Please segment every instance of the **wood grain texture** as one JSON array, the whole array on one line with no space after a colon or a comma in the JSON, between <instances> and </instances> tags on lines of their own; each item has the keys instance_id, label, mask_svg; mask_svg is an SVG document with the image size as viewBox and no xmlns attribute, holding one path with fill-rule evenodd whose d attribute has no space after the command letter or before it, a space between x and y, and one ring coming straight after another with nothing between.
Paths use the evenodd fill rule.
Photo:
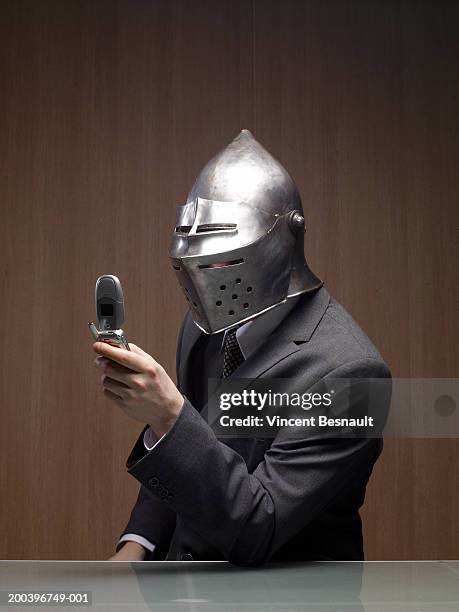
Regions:
<instances>
[{"instance_id":1,"label":"wood grain texture","mask_svg":"<svg viewBox=\"0 0 459 612\"><path fill-rule=\"evenodd\" d=\"M390 2L270 0L237 1L53 0L11 0L0 7L0 204L1 342L0 437L0 559L101 559L110 555L135 499L138 483L125 472L125 461L140 428L102 398L85 321L93 317L93 284L99 274L117 272L125 286L128 338L153 354L173 374L177 328L186 308L166 257L177 204L181 203L201 166L245 126L290 170L301 191L307 222L307 255L312 267L377 344L396 376L453 377L458 373L457 289L458 201L456 181L458 150L458 7L450 2ZM389 440L370 484L364 514L367 559L458 558L458 493L459 447L457 440Z\"/></svg>"}]
</instances>

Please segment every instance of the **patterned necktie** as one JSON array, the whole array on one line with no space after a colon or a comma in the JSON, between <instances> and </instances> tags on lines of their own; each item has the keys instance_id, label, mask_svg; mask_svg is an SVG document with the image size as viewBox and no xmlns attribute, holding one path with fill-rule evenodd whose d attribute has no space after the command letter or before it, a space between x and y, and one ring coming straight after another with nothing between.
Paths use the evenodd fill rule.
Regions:
<instances>
[{"instance_id":1,"label":"patterned necktie","mask_svg":"<svg viewBox=\"0 0 459 612\"><path fill-rule=\"evenodd\" d=\"M245 361L245 359L239 346L236 336L237 328L233 328L226 333L224 348L224 352L223 369L220 377L223 379L231 375L235 371L237 367Z\"/></svg>"}]
</instances>

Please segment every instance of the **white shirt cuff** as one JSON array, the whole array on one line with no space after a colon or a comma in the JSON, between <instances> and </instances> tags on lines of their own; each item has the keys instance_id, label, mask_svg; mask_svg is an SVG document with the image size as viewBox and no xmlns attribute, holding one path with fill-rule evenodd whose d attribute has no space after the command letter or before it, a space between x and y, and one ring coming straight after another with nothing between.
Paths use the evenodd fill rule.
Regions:
<instances>
[{"instance_id":1,"label":"white shirt cuff","mask_svg":"<svg viewBox=\"0 0 459 612\"><path fill-rule=\"evenodd\" d=\"M119 540L118 544L125 541L131 541L135 542L139 544L152 553L155 549L155 545L140 535L128 533L122 536Z\"/></svg>"},{"instance_id":2,"label":"white shirt cuff","mask_svg":"<svg viewBox=\"0 0 459 612\"><path fill-rule=\"evenodd\" d=\"M144 445L147 450L150 451L159 443L164 436L158 437L154 432L151 427L148 427L145 431L143 439Z\"/></svg>"}]
</instances>

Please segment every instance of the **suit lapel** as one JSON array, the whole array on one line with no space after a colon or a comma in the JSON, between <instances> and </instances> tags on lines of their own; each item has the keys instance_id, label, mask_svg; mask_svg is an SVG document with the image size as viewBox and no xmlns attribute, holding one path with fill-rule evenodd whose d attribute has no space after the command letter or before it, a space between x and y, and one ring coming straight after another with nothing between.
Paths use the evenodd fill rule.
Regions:
<instances>
[{"instance_id":1,"label":"suit lapel","mask_svg":"<svg viewBox=\"0 0 459 612\"><path fill-rule=\"evenodd\" d=\"M306 294L266 340L231 374L230 378L253 380L261 376L268 370L285 358L301 349L301 345L309 341L325 312L330 300L330 296L326 289L323 287L312 294ZM212 391L207 403L200 412L203 418L207 419L207 407L209 402L219 391L220 383ZM194 325L199 332L198 328Z\"/></svg>"},{"instance_id":2,"label":"suit lapel","mask_svg":"<svg viewBox=\"0 0 459 612\"><path fill-rule=\"evenodd\" d=\"M323 287L312 294L305 294L293 309L278 326L256 350L233 373L230 377L253 379L261 376L264 372L289 355L299 350L302 344L309 341L315 329L322 318L330 299L328 292Z\"/></svg>"}]
</instances>

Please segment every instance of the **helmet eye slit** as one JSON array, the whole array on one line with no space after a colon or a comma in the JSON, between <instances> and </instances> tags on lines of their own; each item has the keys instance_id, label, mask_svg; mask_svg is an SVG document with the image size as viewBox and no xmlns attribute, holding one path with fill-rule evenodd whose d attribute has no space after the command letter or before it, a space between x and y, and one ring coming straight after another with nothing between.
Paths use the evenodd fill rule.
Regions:
<instances>
[{"instance_id":1,"label":"helmet eye slit","mask_svg":"<svg viewBox=\"0 0 459 612\"><path fill-rule=\"evenodd\" d=\"M208 224L204 224L198 225L196 229L196 233L203 233L222 232L235 231L237 228L237 224L233 223L210 223Z\"/></svg>"},{"instance_id":2,"label":"helmet eye slit","mask_svg":"<svg viewBox=\"0 0 459 612\"><path fill-rule=\"evenodd\" d=\"M198 265L198 269L220 268L225 267L236 265L240 264L244 262L244 258L242 258L230 261L213 263L209 264L200 264Z\"/></svg>"},{"instance_id":3,"label":"helmet eye slit","mask_svg":"<svg viewBox=\"0 0 459 612\"><path fill-rule=\"evenodd\" d=\"M190 225L181 225L183 226L178 226L175 228L175 232L178 233L189 233L189 230L190 232L192 226Z\"/></svg>"}]
</instances>

